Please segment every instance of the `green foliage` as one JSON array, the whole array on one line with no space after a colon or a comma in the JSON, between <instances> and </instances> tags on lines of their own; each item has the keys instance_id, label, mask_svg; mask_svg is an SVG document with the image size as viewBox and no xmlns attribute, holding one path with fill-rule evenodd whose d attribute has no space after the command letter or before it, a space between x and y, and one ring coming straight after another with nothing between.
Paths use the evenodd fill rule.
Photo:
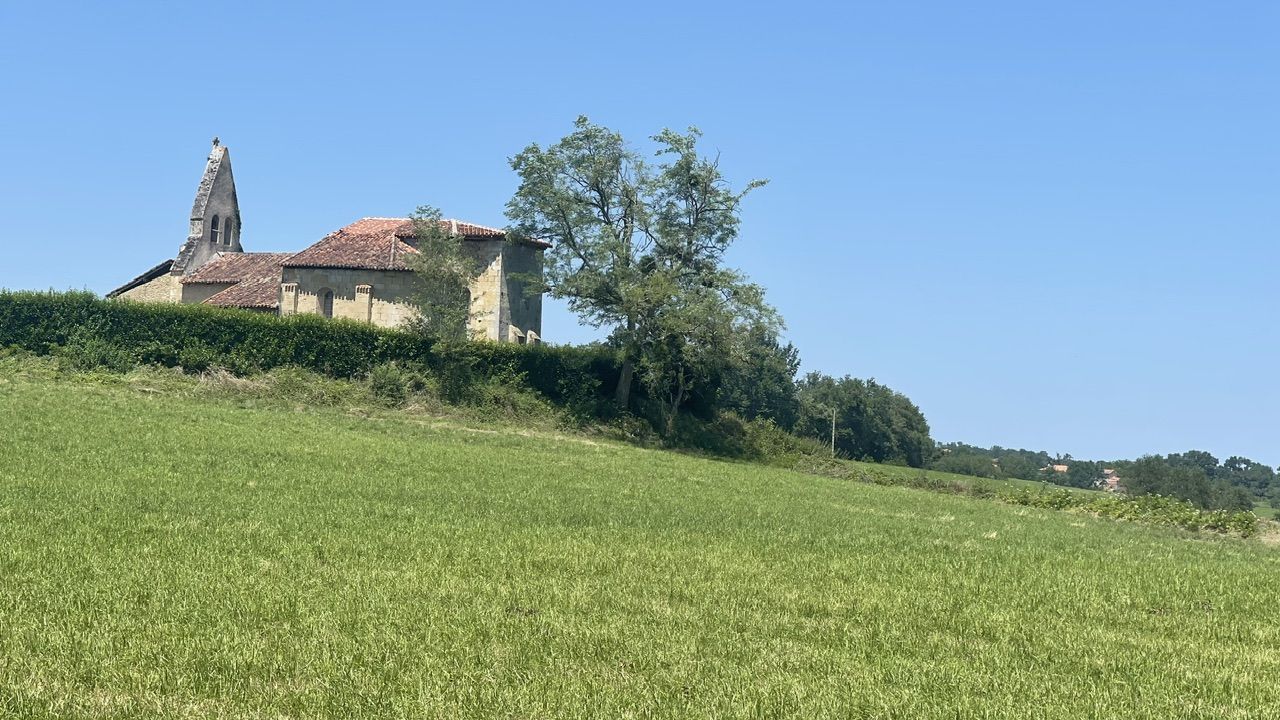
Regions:
<instances>
[{"instance_id":1,"label":"green foliage","mask_svg":"<svg viewBox=\"0 0 1280 720\"><path fill-rule=\"evenodd\" d=\"M1128 497L1113 495L1084 495L1062 490L1038 494L1025 490L1004 499L1015 504L1059 510L1071 510L1110 518L1168 526L1195 531L1204 530L1247 537L1257 534L1260 522L1257 516L1248 511L1204 510L1192 503L1177 498L1157 495L1143 495Z\"/></svg>"},{"instance_id":2,"label":"green foliage","mask_svg":"<svg viewBox=\"0 0 1280 720\"><path fill-rule=\"evenodd\" d=\"M261 394L273 400L285 402L294 407L348 408L376 401L371 395L366 385L346 380L327 377L294 366L284 366L254 377L251 382ZM219 373L216 381L236 385L233 379ZM245 391L242 385L233 389L237 395Z\"/></svg>"},{"instance_id":3,"label":"green foliage","mask_svg":"<svg viewBox=\"0 0 1280 720\"><path fill-rule=\"evenodd\" d=\"M800 465L808 465L815 459L825 462L829 459L829 448L817 439L798 436L782 428L770 418L756 418L745 423L744 428L746 435L746 450L743 456L781 467L794 468Z\"/></svg>"},{"instance_id":4,"label":"green foliage","mask_svg":"<svg viewBox=\"0 0 1280 720\"><path fill-rule=\"evenodd\" d=\"M1040 480L1057 484L1065 484L1069 479L1042 472L1044 468L1060 460L1046 452L1007 448L996 446L984 448L957 442L938 444L935 456L929 466L940 471L961 472L1000 479L1015 478L1026 480Z\"/></svg>"},{"instance_id":5,"label":"green foliage","mask_svg":"<svg viewBox=\"0 0 1280 720\"><path fill-rule=\"evenodd\" d=\"M408 373L395 363L385 363L376 366L371 370L368 376L369 385L374 395L392 406L398 406L403 405L410 395L410 378Z\"/></svg>"},{"instance_id":6,"label":"green foliage","mask_svg":"<svg viewBox=\"0 0 1280 720\"><path fill-rule=\"evenodd\" d=\"M408 257L407 262L417 277L417 288L412 300L418 315L410 322L409 329L434 339L457 342L469 339L468 322L471 315L470 287L483 270L478 257L468 249L462 238L452 235L442 223L440 210L430 206L420 206L412 216L415 232L415 242L419 253Z\"/></svg>"},{"instance_id":7,"label":"green foliage","mask_svg":"<svg viewBox=\"0 0 1280 720\"><path fill-rule=\"evenodd\" d=\"M677 416L696 397L713 398L722 373L730 366L733 346L738 342L739 327L755 325L774 327L772 312L763 302L763 296L748 286L739 287L726 298L721 288L681 282L659 283L656 277L651 288L662 287L670 301L654 310L638 339L638 365L643 386L658 412L658 418L668 434L672 433Z\"/></svg>"},{"instance_id":8,"label":"green foliage","mask_svg":"<svg viewBox=\"0 0 1280 720\"><path fill-rule=\"evenodd\" d=\"M1073 487L1082 488L1093 488L1103 476L1103 463L1074 460L1068 463L1068 470L1065 475L1065 482L1060 483ZM1064 478L1054 478L1062 481Z\"/></svg>"},{"instance_id":9,"label":"green foliage","mask_svg":"<svg viewBox=\"0 0 1280 720\"><path fill-rule=\"evenodd\" d=\"M672 431L666 438L666 445L673 448L695 450L726 458L755 459L759 457L757 449L752 446L747 427L742 419L731 413L723 413L715 416L709 420L701 420L688 415L681 415L676 418Z\"/></svg>"},{"instance_id":10,"label":"green foliage","mask_svg":"<svg viewBox=\"0 0 1280 720\"><path fill-rule=\"evenodd\" d=\"M1222 463L1221 467L1215 470L1214 476L1224 480L1233 485L1243 488L1259 499L1269 498L1273 493L1280 490L1280 485L1275 470L1268 466L1240 456L1232 456Z\"/></svg>"},{"instance_id":11,"label":"green foliage","mask_svg":"<svg viewBox=\"0 0 1280 720\"><path fill-rule=\"evenodd\" d=\"M942 454L928 465L930 469L940 471L987 478L998 478L1004 476L999 465L991 458L981 454L957 451L951 451Z\"/></svg>"},{"instance_id":12,"label":"green foliage","mask_svg":"<svg viewBox=\"0 0 1280 720\"><path fill-rule=\"evenodd\" d=\"M57 355L65 368L76 371L83 371L103 370L120 373L126 372L135 366L137 359L133 354L108 340L91 328L79 328L68 335L65 344L57 348Z\"/></svg>"},{"instance_id":13,"label":"green foliage","mask_svg":"<svg viewBox=\"0 0 1280 720\"><path fill-rule=\"evenodd\" d=\"M490 375L469 387L465 400L470 404L488 411L515 418L539 415L552 411L545 398L529 389L527 374L507 368L501 372Z\"/></svg>"},{"instance_id":14,"label":"green foliage","mask_svg":"<svg viewBox=\"0 0 1280 720\"><path fill-rule=\"evenodd\" d=\"M101 300L88 293L0 292L0 343L42 354L60 353L74 367L103 367L124 372L137 361L199 372L216 366L244 375L286 367L302 368L337 378L364 378L380 366L395 362L404 371L418 369L438 379L445 398L462 401L474 384L492 377L522 376L532 390L555 402L569 401L583 409L593 404L586 394L616 382L619 370L615 352L602 347L525 346L501 343L438 343L415 333L380 329L365 324L307 316L281 317L195 305L148 304Z\"/></svg>"},{"instance_id":15,"label":"green foliage","mask_svg":"<svg viewBox=\"0 0 1280 720\"><path fill-rule=\"evenodd\" d=\"M775 330L767 327L752 327L736 336L730 346L731 352L721 375L716 403L718 407L731 411L747 420L770 419L784 429L792 429L799 417L800 407L795 380L800 364L799 351L791 344L782 345Z\"/></svg>"},{"instance_id":16,"label":"green foliage","mask_svg":"<svg viewBox=\"0 0 1280 720\"><path fill-rule=\"evenodd\" d=\"M845 377L838 379L811 372L799 383L800 418L796 425L796 433L821 440L830 438L833 409L836 416L836 450L846 457L921 467L933 456L934 447L927 422L917 406L904 396L875 381Z\"/></svg>"},{"instance_id":17,"label":"green foliage","mask_svg":"<svg viewBox=\"0 0 1280 720\"><path fill-rule=\"evenodd\" d=\"M698 129L682 133L666 130L652 137L663 162L653 167L617 133L579 116L574 132L546 149L532 143L510 161L522 182L507 206L513 237L549 241L540 290L568 301L569 307L591 326L608 328L623 360L614 396L621 409L629 408L633 369L640 367L642 380L670 432L681 405L699 390L710 393L725 361L733 332L753 324L778 325L775 313L764 303L761 289L722 265L723 254L738 235L741 199L763 182L750 182L744 191L730 190L715 161L697 155Z\"/></svg>"},{"instance_id":18,"label":"green foliage","mask_svg":"<svg viewBox=\"0 0 1280 720\"><path fill-rule=\"evenodd\" d=\"M1217 469L1217 461L1207 462L1205 458L1212 459L1208 453L1184 455L1172 455L1168 459L1157 456L1147 456L1122 466L1125 485L1129 493L1136 495L1163 495L1179 498L1201 508L1234 511L1250 510L1253 506L1253 499L1245 488L1231 486L1227 481L1213 478L1209 473Z\"/></svg>"},{"instance_id":19,"label":"green foliage","mask_svg":"<svg viewBox=\"0 0 1280 720\"><path fill-rule=\"evenodd\" d=\"M1210 453L1194 450L1165 457L1152 455L1148 462L1122 460L1102 462L1075 459L1068 455L1057 456L1043 451L1016 450L1000 447L982 448L959 443L948 443L939 446L937 455L931 465L935 469L986 474L985 470L977 473L979 461L971 456L985 457L993 461L995 477L1031 479L1074 487L1091 488L1104 477L1104 469L1116 470L1123 484L1135 492L1173 494L1206 507L1246 510L1255 502L1266 502L1274 494L1280 498L1280 485L1276 485L1276 473L1271 467L1236 455L1221 463ZM1048 468L1054 464L1068 465L1067 473L1054 472ZM1139 477L1131 483L1128 478L1136 473Z\"/></svg>"}]
</instances>

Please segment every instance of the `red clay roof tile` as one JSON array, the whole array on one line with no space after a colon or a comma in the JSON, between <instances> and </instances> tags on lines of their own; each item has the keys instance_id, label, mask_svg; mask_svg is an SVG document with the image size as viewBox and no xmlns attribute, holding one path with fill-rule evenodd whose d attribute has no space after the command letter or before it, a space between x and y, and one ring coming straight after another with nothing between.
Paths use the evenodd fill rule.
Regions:
<instances>
[{"instance_id":1,"label":"red clay roof tile","mask_svg":"<svg viewBox=\"0 0 1280 720\"><path fill-rule=\"evenodd\" d=\"M203 304L225 307L235 307L249 309L276 309L279 305L280 279L277 275L273 277L251 278L238 283L204 300Z\"/></svg>"},{"instance_id":2,"label":"red clay roof tile","mask_svg":"<svg viewBox=\"0 0 1280 720\"><path fill-rule=\"evenodd\" d=\"M413 246L414 224L410 218L363 218L330 234L315 244L282 262L285 267L327 267L381 270L409 270L405 257L418 252ZM441 227L468 240L505 239L505 232L498 229L455 220L440 220Z\"/></svg>"},{"instance_id":3,"label":"red clay roof tile","mask_svg":"<svg viewBox=\"0 0 1280 720\"><path fill-rule=\"evenodd\" d=\"M217 257L204 264L194 272L182 278L181 282L185 284L196 283L225 283L270 277L279 283L281 263L292 255L289 253L221 253Z\"/></svg>"}]
</instances>

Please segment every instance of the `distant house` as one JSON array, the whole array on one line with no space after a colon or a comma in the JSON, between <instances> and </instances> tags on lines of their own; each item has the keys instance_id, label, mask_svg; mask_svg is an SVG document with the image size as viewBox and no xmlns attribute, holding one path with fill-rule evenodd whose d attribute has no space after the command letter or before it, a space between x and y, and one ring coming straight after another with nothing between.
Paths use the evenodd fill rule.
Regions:
<instances>
[{"instance_id":1,"label":"distant house","mask_svg":"<svg viewBox=\"0 0 1280 720\"><path fill-rule=\"evenodd\" d=\"M1095 482L1095 487L1109 492L1121 493L1125 492L1125 488L1122 483L1115 469L1109 468L1103 469L1103 477Z\"/></svg>"},{"instance_id":2,"label":"distant house","mask_svg":"<svg viewBox=\"0 0 1280 720\"><path fill-rule=\"evenodd\" d=\"M1065 464L1051 464L1040 470L1045 472L1066 473L1069 471L1069 466Z\"/></svg>"},{"instance_id":3,"label":"distant house","mask_svg":"<svg viewBox=\"0 0 1280 720\"><path fill-rule=\"evenodd\" d=\"M417 253L414 222L408 218L364 218L335 231L298 253L248 253L241 246L241 219L228 150L215 139L191 210L189 235L174 259L164 261L110 293L108 297L147 302L194 303L244 309L281 315L310 314L349 319L384 327L397 327L411 320L417 313L411 302L417 278L407 261ZM480 259L484 269L470 289L471 311L469 322L472 337L504 342L539 343L542 310L541 295L525 293L526 279L541 275L544 242L509 243L503 230L455 220L441 220L441 227L455 236Z\"/></svg>"}]
</instances>

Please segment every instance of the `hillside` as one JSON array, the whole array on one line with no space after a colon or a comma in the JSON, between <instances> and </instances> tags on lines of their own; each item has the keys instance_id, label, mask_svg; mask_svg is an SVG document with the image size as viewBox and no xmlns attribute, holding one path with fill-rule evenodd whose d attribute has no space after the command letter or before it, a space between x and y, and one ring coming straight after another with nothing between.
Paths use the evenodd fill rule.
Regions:
<instances>
[{"instance_id":1,"label":"hillside","mask_svg":"<svg viewBox=\"0 0 1280 720\"><path fill-rule=\"evenodd\" d=\"M1264 541L1220 538L902 488L876 486L636 448L546 431L474 427L423 418L238 402L119 383L97 383L25 373L0 367L0 715L19 718L345 717L1145 717L1265 717L1280 714L1280 553Z\"/></svg>"}]
</instances>

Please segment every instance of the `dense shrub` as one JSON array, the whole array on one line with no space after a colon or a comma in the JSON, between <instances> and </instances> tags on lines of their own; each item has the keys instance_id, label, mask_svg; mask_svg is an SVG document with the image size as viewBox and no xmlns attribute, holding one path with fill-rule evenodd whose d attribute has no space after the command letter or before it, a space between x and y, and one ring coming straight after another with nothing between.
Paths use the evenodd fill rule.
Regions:
<instances>
[{"instance_id":1,"label":"dense shrub","mask_svg":"<svg viewBox=\"0 0 1280 720\"><path fill-rule=\"evenodd\" d=\"M286 367L299 367L337 378L364 378L381 366L393 362L407 371L420 367L437 381L442 398L463 401L476 386L495 378L521 377L526 386L553 402L593 413L607 399L599 391L616 385L619 369L616 355L607 348L534 346L484 342L439 345L415 334L309 315L281 318L264 314L194 305L152 304L102 300L89 293L0 292L0 346L10 345L39 354L59 354L76 366L126 369L138 361L198 372L217 366L240 375Z\"/></svg>"},{"instance_id":2,"label":"dense shrub","mask_svg":"<svg viewBox=\"0 0 1280 720\"><path fill-rule=\"evenodd\" d=\"M370 389L375 396L392 406L400 406L406 401L410 393L410 379L408 374L395 363L385 363L374 367L370 372L368 378Z\"/></svg>"},{"instance_id":3,"label":"dense shrub","mask_svg":"<svg viewBox=\"0 0 1280 720\"><path fill-rule=\"evenodd\" d=\"M79 371L88 371L100 369L122 373L131 369L136 365L137 359L133 354L91 331L80 329L70 335L62 346L56 348L56 354L61 364L68 369Z\"/></svg>"},{"instance_id":4,"label":"dense shrub","mask_svg":"<svg viewBox=\"0 0 1280 720\"><path fill-rule=\"evenodd\" d=\"M783 429L770 419L755 419L745 424L745 429L750 457L767 460L774 464L785 466L806 458L827 459L830 455L829 447L816 439L795 435Z\"/></svg>"},{"instance_id":5,"label":"dense shrub","mask_svg":"<svg viewBox=\"0 0 1280 720\"><path fill-rule=\"evenodd\" d=\"M668 446L685 449L696 449L724 457L739 458L755 458L759 457L750 444L745 424L738 416L726 412L707 420L699 419L689 415L680 415L675 420L672 435L666 439Z\"/></svg>"}]
</instances>

